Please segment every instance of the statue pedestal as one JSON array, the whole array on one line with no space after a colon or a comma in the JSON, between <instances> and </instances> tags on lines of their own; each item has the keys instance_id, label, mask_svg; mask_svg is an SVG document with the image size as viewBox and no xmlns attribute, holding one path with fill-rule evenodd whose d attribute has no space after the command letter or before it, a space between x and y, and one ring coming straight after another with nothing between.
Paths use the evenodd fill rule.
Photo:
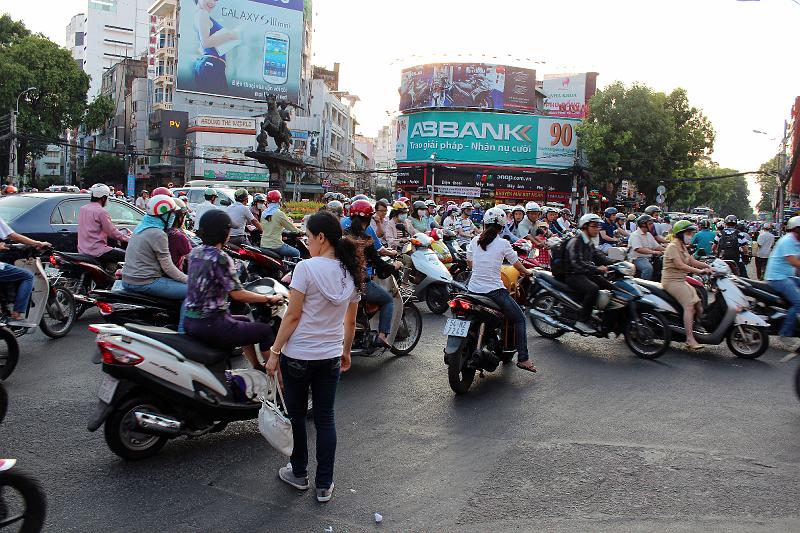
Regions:
<instances>
[{"instance_id":1,"label":"statue pedestal","mask_svg":"<svg viewBox=\"0 0 800 533\"><path fill-rule=\"evenodd\" d=\"M278 183L277 187L282 193L286 187L287 179L287 173L293 171L298 170L306 165L303 161L287 154L281 154L271 151L246 151L244 156L254 159L268 167L271 176L270 183L275 183L272 178L274 176L278 176ZM293 179L299 179L298 175Z\"/></svg>"}]
</instances>

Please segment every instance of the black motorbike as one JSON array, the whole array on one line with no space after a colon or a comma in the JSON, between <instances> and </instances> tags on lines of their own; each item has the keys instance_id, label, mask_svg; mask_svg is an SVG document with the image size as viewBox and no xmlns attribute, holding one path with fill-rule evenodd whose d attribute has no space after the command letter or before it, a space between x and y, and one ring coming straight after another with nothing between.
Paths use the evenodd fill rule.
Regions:
<instances>
[{"instance_id":1,"label":"black motorbike","mask_svg":"<svg viewBox=\"0 0 800 533\"><path fill-rule=\"evenodd\" d=\"M787 313L791 305L773 288L766 282L753 279L745 279L737 276L734 281L744 295L748 297L753 303L752 311L763 318L769 325L769 335L778 335Z\"/></svg>"}]
</instances>

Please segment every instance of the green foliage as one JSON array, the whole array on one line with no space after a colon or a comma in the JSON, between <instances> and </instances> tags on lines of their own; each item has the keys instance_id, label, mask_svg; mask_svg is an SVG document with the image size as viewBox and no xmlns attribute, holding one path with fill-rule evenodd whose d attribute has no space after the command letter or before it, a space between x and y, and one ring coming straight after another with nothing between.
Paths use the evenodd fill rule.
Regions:
<instances>
[{"instance_id":1,"label":"green foliage","mask_svg":"<svg viewBox=\"0 0 800 533\"><path fill-rule=\"evenodd\" d=\"M86 96L89 86L89 76L80 69L68 50L40 35L30 35L22 23L2 17L0 21L0 98L0 115L15 107L17 96L28 87L38 87L37 91L27 93L20 101L17 124L20 135L31 135L37 138L19 137L19 149L20 175L22 170L22 165L28 154L37 155L43 151L48 139L61 138L64 129L77 127L83 118L86 107Z\"/></svg>"},{"instance_id":2,"label":"green foliage","mask_svg":"<svg viewBox=\"0 0 800 533\"><path fill-rule=\"evenodd\" d=\"M668 203L671 210L688 212L693 208L701 205L710 207L721 217L732 213L741 219L754 217L749 201L749 191L747 182L744 176L713 180L678 182L668 183ZM690 168L676 173L676 177L685 178L695 178L736 174L737 170L726 168L721 168L714 163L701 162Z\"/></svg>"},{"instance_id":3,"label":"green foliage","mask_svg":"<svg viewBox=\"0 0 800 533\"><path fill-rule=\"evenodd\" d=\"M97 95L87 107L84 123L88 131L102 129L111 118L113 118L115 111L115 107L113 99L109 96Z\"/></svg>"},{"instance_id":4,"label":"green foliage","mask_svg":"<svg viewBox=\"0 0 800 533\"><path fill-rule=\"evenodd\" d=\"M124 160L115 156L106 154L100 154L88 159L85 165L81 170L80 176L84 185L88 186L98 182L110 184L125 182L127 175L127 170Z\"/></svg>"},{"instance_id":5,"label":"green foliage","mask_svg":"<svg viewBox=\"0 0 800 533\"><path fill-rule=\"evenodd\" d=\"M777 184L776 174L781 170L782 156L778 154L768 161L761 165L759 169L763 172L768 172L771 174L759 174L756 179L760 187L761 193L761 198L757 206L758 211L773 213L773 209Z\"/></svg>"},{"instance_id":6,"label":"green foliage","mask_svg":"<svg viewBox=\"0 0 800 533\"><path fill-rule=\"evenodd\" d=\"M690 106L685 89L675 89L669 95L654 91L645 85L637 84L627 87L621 82L617 82L597 92L590 102L590 112L585 122L578 128L579 148L584 154L592 175L592 186L604 190L610 184L615 195L623 179L633 179L639 188L652 202L659 180L674 176L677 172L690 168L697 162L710 154L713 148L714 132L712 125L699 109Z\"/></svg>"},{"instance_id":7,"label":"green foliage","mask_svg":"<svg viewBox=\"0 0 800 533\"><path fill-rule=\"evenodd\" d=\"M392 190L386 187L379 186L375 187L374 198L377 200L384 198L387 199L392 200Z\"/></svg>"}]
</instances>

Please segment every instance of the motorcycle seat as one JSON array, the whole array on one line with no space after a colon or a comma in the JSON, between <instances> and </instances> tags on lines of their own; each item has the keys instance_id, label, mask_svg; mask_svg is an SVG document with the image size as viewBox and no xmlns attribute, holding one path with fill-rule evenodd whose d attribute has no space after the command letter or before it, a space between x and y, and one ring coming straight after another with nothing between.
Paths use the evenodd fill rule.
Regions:
<instances>
[{"instance_id":1,"label":"motorcycle seat","mask_svg":"<svg viewBox=\"0 0 800 533\"><path fill-rule=\"evenodd\" d=\"M552 274L544 272L536 272L536 276L544 278L546 282L547 282L557 289L569 293L573 293L574 289L567 284L556 279Z\"/></svg>"},{"instance_id":2,"label":"motorcycle seat","mask_svg":"<svg viewBox=\"0 0 800 533\"><path fill-rule=\"evenodd\" d=\"M462 296L472 300L480 304L493 309L501 310L500 306L493 300L486 296L481 294L469 292L463 295Z\"/></svg>"},{"instance_id":3,"label":"motorcycle seat","mask_svg":"<svg viewBox=\"0 0 800 533\"><path fill-rule=\"evenodd\" d=\"M63 256L74 261L86 262L95 264L100 265L100 262L95 257L88 255L79 253L65 252L58 252L58 254Z\"/></svg>"},{"instance_id":4,"label":"motorcycle seat","mask_svg":"<svg viewBox=\"0 0 800 533\"><path fill-rule=\"evenodd\" d=\"M210 347L201 342L187 335L178 333L166 328L157 327L133 324L125 324L125 327L130 331L144 335L173 348L188 359L204 365L215 365L231 357L233 349L222 349Z\"/></svg>"},{"instance_id":5,"label":"motorcycle seat","mask_svg":"<svg viewBox=\"0 0 800 533\"><path fill-rule=\"evenodd\" d=\"M94 298L111 303L116 301L162 308L173 308L177 311L183 302L180 300L174 300L121 290L95 290L89 294Z\"/></svg>"},{"instance_id":6,"label":"motorcycle seat","mask_svg":"<svg viewBox=\"0 0 800 533\"><path fill-rule=\"evenodd\" d=\"M671 295L664 289L661 283L646 280L636 279L637 283L643 286L653 294L669 303L674 309L680 313L682 313L683 306Z\"/></svg>"},{"instance_id":7,"label":"motorcycle seat","mask_svg":"<svg viewBox=\"0 0 800 533\"><path fill-rule=\"evenodd\" d=\"M751 279L745 280L754 287L765 292L772 294L779 297L783 296L771 286L768 282Z\"/></svg>"}]
</instances>

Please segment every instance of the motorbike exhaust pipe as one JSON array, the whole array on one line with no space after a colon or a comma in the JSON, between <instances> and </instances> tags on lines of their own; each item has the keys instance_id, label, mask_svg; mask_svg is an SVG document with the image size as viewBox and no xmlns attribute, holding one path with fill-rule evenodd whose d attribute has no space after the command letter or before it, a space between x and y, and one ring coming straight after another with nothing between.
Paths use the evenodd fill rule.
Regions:
<instances>
[{"instance_id":1,"label":"motorbike exhaust pipe","mask_svg":"<svg viewBox=\"0 0 800 533\"><path fill-rule=\"evenodd\" d=\"M166 436L170 437L177 436L181 433L182 423L178 420L161 415L145 412L135 411L134 415L137 427L147 433Z\"/></svg>"},{"instance_id":2,"label":"motorbike exhaust pipe","mask_svg":"<svg viewBox=\"0 0 800 533\"><path fill-rule=\"evenodd\" d=\"M531 318L535 318L541 320L554 327L568 331L572 332L576 332L580 333L577 329L573 327L561 322L550 316L545 314L542 312L535 309L530 309L529 312Z\"/></svg>"}]
</instances>

